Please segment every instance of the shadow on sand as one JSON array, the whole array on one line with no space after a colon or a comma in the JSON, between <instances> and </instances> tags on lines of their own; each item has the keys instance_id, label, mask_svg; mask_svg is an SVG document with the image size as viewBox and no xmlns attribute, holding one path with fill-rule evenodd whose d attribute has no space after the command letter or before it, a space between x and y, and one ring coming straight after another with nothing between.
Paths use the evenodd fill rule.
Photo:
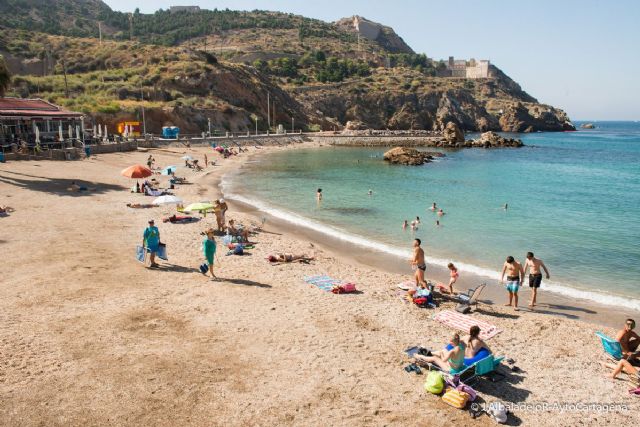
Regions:
<instances>
[{"instance_id":1,"label":"shadow on sand","mask_svg":"<svg viewBox=\"0 0 640 427\"><path fill-rule=\"evenodd\" d=\"M112 191L125 191L127 187L111 184L91 182L79 179L73 179L51 178L32 175L9 171L2 171L0 174L0 183L2 183L27 190L53 194L61 196L80 197L96 194L103 194ZM72 192L68 190L74 181L79 186L91 189L87 191Z\"/></svg>"}]
</instances>

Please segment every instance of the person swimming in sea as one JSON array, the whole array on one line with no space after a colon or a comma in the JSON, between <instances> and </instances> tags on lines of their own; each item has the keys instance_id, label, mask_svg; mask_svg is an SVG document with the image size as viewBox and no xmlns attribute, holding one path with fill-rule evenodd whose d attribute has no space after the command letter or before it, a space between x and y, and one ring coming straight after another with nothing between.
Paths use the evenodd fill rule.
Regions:
<instances>
[{"instance_id":1,"label":"person swimming in sea","mask_svg":"<svg viewBox=\"0 0 640 427\"><path fill-rule=\"evenodd\" d=\"M436 210L437 212L437 207L436 202L433 202L432 207L431 207L428 209L435 212Z\"/></svg>"},{"instance_id":2,"label":"person swimming in sea","mask_svg":"<svg viewBox=\"0 0 640 427\"><path fill-rule=\"evenodd\" d=\"M440 208L437 213L438 216L441 217L446 214L444 212L441 208Z\"/></svg>"},{"instance_id":3,"label":"person swimming in sea","mask_svg":"<svg viewBox=\"0 0 640 427\"><path fill-rule=\"evenodd\" d=\"M508 210L508 203L505 203L503 207L503 208L505 211Z\"/></svg>"},{"instance_id":4,"label":"person swimming in sea","mask_svg":"<svg viewBox=\"0 0 640 427\"><path fill-rule=\"evenodd\" d=\"M435 223L436 227L440 227L441 225L439 220L435 220L437 221Z\"/></svg>"},{"instance_id":5,"label":"person swimming in sea","mask_svg":"<svg viewBox=\"0 0 640 427\"><path fill-rule=\"evenodd\" d=\"M373 192L370 188L368 191L368 195L371 196L373 195Z\"/></svg>"},{"instance_id":6,"label":"person swimming in sea","mask_svg":"<svg viewBox=\"0 0 640 427\"><path fill-rule=\"evenodd\" d=\"M404 220L402 227L404 231L408 226L408 220Z\"/></svg>"},{"instance_id":7,"label":"person swimming in sea","mask_svg":"<svg viewBox=\"0 0 640 427\"><path fill-rule=\"evenodd\" d=\"M420 220L419 216L417 216L415 221L416 225L419 224L420 224Z\"/></svg>"}]
</instances>

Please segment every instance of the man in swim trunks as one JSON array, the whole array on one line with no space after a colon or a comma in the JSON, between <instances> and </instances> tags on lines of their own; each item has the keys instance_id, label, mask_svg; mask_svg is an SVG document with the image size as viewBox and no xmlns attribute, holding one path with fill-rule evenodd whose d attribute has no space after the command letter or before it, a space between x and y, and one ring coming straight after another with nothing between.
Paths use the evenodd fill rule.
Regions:
<instances>
[{"instance_id":1,"label":"man in swim trunks","mask_svg":"<svg viewBox=\"0 0 640 427\"><path fill-rule=\"evenodd\" d=\"M620 344L622 349L622 353L625 359L632 363L637 364L639 355L636 352L640 344L640 336L632 330L636 327L634 319L630 319L626 319L624 328L617 333L616 339Z\"/></svg>"},{"instance_id":2,"label":"man in swim trunks","mask_svg":"<svg viewBox=\"0 0 640 427\"><path fill-rule=\"evenodd\" d=\"M424 278L424 274L426 270L426 265L424 256L424 252L420 245L421 245L421 241L418 237L414 240L413 251L413 257L409 261L412 266L416 268L415 277L416 282L416 286L420 287L421 284L423 287L427 286L426 282Z\"/></svg>"},{"instance_id":3,"label":"man in swim trunks","mask_svg":"<svg viewBox=\"0 0 640 427\"><path fill-rule=\"evenodd\" d=\"M505 264L504 262L500 281L504 282L505 272L507 276L506 288L509 294L509 302L505 306L514 306L514 311L518 311L518 290L524 278L524 272L521 264L516 261L512 256L507 256Z\"/></svg>"},{"instance_id":4,"label":"man in swim trunks","mask_svg":"<svg viewBox=\"0 0 640 427\"><path fill-rule=\"evenodd\" d=\"M545 271L547 280L550 276L549 271L542 260L535 258L533 252L528 252L526 255L526 260L524 264L523 273L523 277L526 272L529 268L529 285L532 290L532 298L529 306L532 310L536 304L537 296L537 291L540 286L542 281L542 277L541 268Z\"/></svg>"}]
</instances>

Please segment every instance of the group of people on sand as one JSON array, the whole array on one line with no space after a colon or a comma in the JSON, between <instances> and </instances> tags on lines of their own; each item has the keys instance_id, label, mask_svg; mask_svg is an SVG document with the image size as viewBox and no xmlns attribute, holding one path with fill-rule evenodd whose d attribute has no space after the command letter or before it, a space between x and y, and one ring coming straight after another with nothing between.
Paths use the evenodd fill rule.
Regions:
<instances>
[{"instance_id":1,"label":"group of people on sand","mask_svg":"<svg viewBox=\"0 0 640 427\"><path fill-rule=\"evenodd\" d=\"M476 325L470 327L469 334L461 338L459 333L454 333L451 338L448 346L441 350L432 352L428 350L426 354L415 354L412 361L421 366L425 366L434 365L443 371L455 374L460 372L465 368L464 361L465 358L470 359L474 358L483 347L488 353L492 353L489 347L480 337L480 328Z\"/></svg>"}]
</instances>

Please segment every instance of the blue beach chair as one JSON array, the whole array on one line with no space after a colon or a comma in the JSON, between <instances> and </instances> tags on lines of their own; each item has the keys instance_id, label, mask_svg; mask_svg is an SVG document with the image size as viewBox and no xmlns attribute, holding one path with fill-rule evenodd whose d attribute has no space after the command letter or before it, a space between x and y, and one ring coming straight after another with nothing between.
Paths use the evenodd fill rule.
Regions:
<instances>
[{"instance_id":1,"label":"blue beach chair","mask_svg":"<svg viewBox=\"0 0 640 427\"><path fill-rule=\"evenodd\" d=\"M622 357L622 348L620 343L601 332L596 332L596 337L600 338L603 348L605 352L606 356L614 361L619 361Z\"/></svg>"}]
</instances>

